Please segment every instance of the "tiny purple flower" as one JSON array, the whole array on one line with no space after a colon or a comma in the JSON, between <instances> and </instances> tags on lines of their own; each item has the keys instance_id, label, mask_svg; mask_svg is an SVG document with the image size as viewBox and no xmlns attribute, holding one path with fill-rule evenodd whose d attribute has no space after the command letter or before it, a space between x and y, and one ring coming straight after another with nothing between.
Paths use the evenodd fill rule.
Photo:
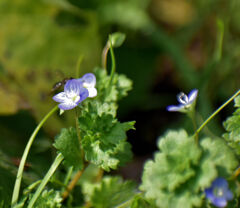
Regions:
<instances>
[{"instance_id":1,"label":"tiny purple flower","mask_svg":"<svg viewBox=\"0 0 240 208\"><path fill-rule=\"evenodd\" d=\"M206 197L210 200L212 204L216 206L221 208L226 206L228 200L232 200L233 198L233 194L228 188L228 183L224 178L220 178L220 177L216 179L212 182L212 183L211 187L206 189L205 188L205 193Z\"/></svg>"},{"instance_id":2,"label":"tiny purple flower","mask_svg":"<svg viewBox=\"0 0 240 208\"><path fill-rule=\"evenodd\" d=\"M187 95L182 92L177 95L177 99L180 104L178 105L171 105L167 107L167 110L170 111L174 112L176 111L183 112L187 112L190 108L194 104L198 94L198 91L199 90L195 89L193 90Z\"/></svg>"},{"instance_id":3,"label":"tiny purple flower","mask_svg":"<svg viewBox=\"0 0 240 208\"><path fill-rule=\"evenodd\" d=\"M53 100L60 103L58 107L62 110L69 110L74 108L81 102L86 99L89 95L89 93L87 89L83 87L83 82L78 79L70 79L72 80L68 80L64 87L64 92L61 92L53 96Z\"/></svg>"},{"instance_id":4,"label":"tiny purple flower","mask_svg":"<svg viewBox=\"0 0 240 208\"><path fill-rule=\"evenodd\" d=\"M81 78L77 80L79 80L83 82L83 87L85 87L87 89L89 93L89 97L91 97L91 98L96 96L97 95L97 91L95 87L96 83L96 78L94 74L92 73L88 73L86 74Z\"/></svg>"}]
</instances>

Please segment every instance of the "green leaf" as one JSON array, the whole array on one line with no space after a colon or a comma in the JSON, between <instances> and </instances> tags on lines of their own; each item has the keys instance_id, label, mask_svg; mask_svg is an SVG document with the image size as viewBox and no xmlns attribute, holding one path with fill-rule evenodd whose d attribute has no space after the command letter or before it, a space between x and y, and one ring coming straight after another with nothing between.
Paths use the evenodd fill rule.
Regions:
<instances>
[{"instance_id":1,"label":"green leaf","mask_svg":"<svg viewBox=\"0 0 240 208\"><path fill-rule=\"evenodd\" d=\"M120 47L123 43L125 41L126 35L123 33L118 32L114 33L110 35L110 39L112 47L117 48L115 47Z\"/></svg>"},{"instance_id":2,"label":"green leaf","mask_svg":"<svg viewBox=\"0 0 240 208\"><path fill-rule=\"evenodd\" d=\"M157 207L152 203L154 202L150 202L145 199L140 195L137 195L133 198L130 208L153 208Z\"/></svg>"},{"instance_id":3,"label":"green leaf","mask_svg":"<svg viewBox=\"0 0 240 208\"><path fill-rule=\"evenodd\" d=\"M214 139L206 138L201 140L201 145L204 151L204 156L209 158L214 164L218 170L219 175L222 177L226 178L230 176L238 165L238 161L237 161L234 153L231 148L229 148L224 140L220 139Z\"/></svg>"},{"instance_id":4,"label":"green leaf","mask_svg":"<svg viewBox=\"0 0 240 208\"><path fill-rule=\"evenodd\" d=\"M88 192L90 201L93 207L96 208L111 208L121 204L131 199L135 194L136 189L136 185L134 182L130 181L124 181L119 177L111 177L107 176L109 177L104 177L102 181L100 183L92 185L94 184L89 184L84 188L92 191ZM92 186L91 188L89 187Z\"/></svg>"},{"instance_id":5,"label":"green leaf","mask_svg":"<svg viewBox=\"0 0 240 208\"><path fill-rule=\"evenodd\" d=\"M127 137L126 132L127 131L134 128L134 122L129 122L121 123L114 119L112 115L108 114L102 114L100 117L96 114L91 114L91 112L83 112L82 116L79 119L79 127L81 128L82 146L84 150L86 159L91 162L107 171L111 168L116 169L118 165L122 165L131 159L132 155L130 148L130 144L125 141Z\"/></svg>"},{"instance_id":6,"label":"green leaf","mask_svg":"<svg viewBox=\"0 0 240 208\"><path fill-rule=\"evenodd\" d=\"M80 145L78 140L77 133L75 128L72 127L68 129L62 129L60 133L56 138L56 140L54 144L54 147L59 150L58 151L62 153L64 157L64 164L66 164L68 166L72 166L77 169L82 169L83 167L83 161L82 159Z\"/></svg>"},{"instance_id":7,"label":"green leaf","mask_svg":"<svg viewBox=\"0 0 240 208\"><path fill-rule=\"evenodd\" d=\"M147 199L155 199L157 207L182 208L190 208L196 206L201 206L203 198L202 197L202 190L210 186L214 179L219 176L227 178L232 174L238 163L232 151L223 140L217 139L205 138L201 140L200 145L196 145L194 137L189 137L183 129L179 131L170 131L163 137L159 141L159 146L160 152L155 153L154 161L149 161L145 164L142 182L140 189L145 191Z\"/></svg>"},{"instance_id":8,"label":"green leaf","mask_svg":"<svg viewBox=\"0 0 240 208\"><path fill-rule=\"evenodd\" d=\"M129 79L124 75L119 75L116 73L115 73L113 78L112 85L109 86L110 78L109 74L108 76L106 70L100 68L96 68L98 69L95 69L95 73L97 81L97 88L99 93L97 97L97 99L101 100L103 103L103 101L108 103L115 102L121 99L126 96L127 96L129 90L130 91L132 88L132 81Z\"/></svg>"},{"instance_id":9,"label":"green leaf","mask_svg":"<svg viewBox=\"0 0 240 208\"><path fill-rule=\"evenodd\" d=\"M235 98L235 107L237 107L236 111L233 114L233 115L228 118L227 119L223 124L227 132L223 135L229 146L233 148L238 156L240 156L240 118L240 96L239 96Z\"/></svg>"},{"instance_id":10,"label":"green leaf","mask_svg":"<svg viewBox=\"0 0 240 208\"><path fill-rule=\"evenodd\" d=\"M51 191L44 190L43 192L36 202L34 206L34 207L43 208L60 208L62 207L61 203L62 199L60 194L61 193L53 190L49 190Z\"/></svg>"},{"instance_id":11,"label":"green leaf","mask_svg":"<svg viewBox=\"0 0 240 208\"><path fill-rule=\"evenodd\" d=\"M127 0L129 1L112 1L109 3L102 5L99 9L99 17L101 20L103 24L118 24L124 27L125 27L129 28L133 30L145 29L149 23L150 20L147 14L146 9L149 1L131 1ZM142 3L142 2L146 2L147 3Z\"/></svg>"},{"instance_id":12,"label":"green leaf","mask_svg":"<svg viewBox=\"0 0 240 208\"><path fill-rule=\"evenodd\" d=\"M0 31L0 48L1 64L0 68L4 68L5 74L0 76L1 87L0 88L0 94L2 102L0 104L0 114L12 114L16 112L20 109L30 109L37 121L41 120L43 115L53 107L53 103L51 90L54 84L66 78L75 76L75 70L78 57L84 54L84 61L82 69L82 74L91 71L99 61L101 53L101 42L99 34L98 19L92 12L87 11L81 12L71 5L67 8L61 8L61 1L55 1L56 5L51 1L45 1L19 0L12 2L5 0L0 0L0 26L5 29ZM72 112L68 112L63 119L57 115L53 115L45 127L50 133L56 133L63 127L72 122ZM21 88L18 86L21 82Z\"/></svg>"}]
</instances>

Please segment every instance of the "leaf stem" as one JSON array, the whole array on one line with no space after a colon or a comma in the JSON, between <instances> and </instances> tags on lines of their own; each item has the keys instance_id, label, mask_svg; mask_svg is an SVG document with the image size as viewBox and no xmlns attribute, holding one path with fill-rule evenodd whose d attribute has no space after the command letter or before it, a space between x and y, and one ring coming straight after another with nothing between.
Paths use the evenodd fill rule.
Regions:
<instances>
[{"instance_id":1,"label":"leaf stem","mask_svg":"<svg viewBox=\"0 0 240 208\"><path fill-rule=\"evenodd\" d=\"M199 132L203 129L206 124L212 120L215 116L216 115L227 105L235 98L240 94L240 90L239 90L230 98L222 105L214 112L204 121L206 122L203 122L201 126L197 129L194 135L195 135L195 136L199 134Z\"/></svg>"},{"instance_id":2,"label":"leaf stem","mask_svg":"<svg viewBox=\"0 0 240 208\"><path fill-rule=\"evenodd\" d=\"M73 170L73 166L71 166L68 170L66 177L64 181L64 184L66 187L71 177Z\"/></svg>"},{"instance_id":3,"label":"leaf stem","mask_svg":"<svg viewBox=\"0 0 240 208\"><path fill-rule=\"evenodd\" d=\"M57 111L58 107L59 106L55 106L42 120L35 129L30 138L26 146L19 166L15 183L12 197L12 201L11 203L12 207L16 204L18 200L21 183L24 167L26 160L32 144L36 136L40 129L49 117L56 111Z\"/></svg>"},{"instance_id":4,"label":"leaf stem","mask_svg":"<svg viewBox=\"0 0 240 208\"><path fill-rule=\"evenodd\" d=\"M80 147L82 160L84 161L84 151L81 144L81 136L80 132L79 123L78 117L79 117L78 109L76 107L75 112L75 122L77 134L78 139Z\"/></svg>"},{"instance_id":5,"label":"leaf stem","mask_svg":"<svg viewBox=\"0 0 240 208\"><path fill-rule=\"evenodd\" d=\"M107 57L109 49L109 47L108 40L107 42L104 48L103 47L102 56L102 66L106 71L107 65Z\"/></svg>"},{"instance_id":6,"label":"leaf stem","mask_svg":"<svg viewBox=\"0 0 240 208\"><path fill-rule=\"evenodd\" d=\"M112 39L111 40L111 35L109 35L109 39L108 43L109 41L110 51L112 64L111 67L111 71L110 78L109 87L112 83L113 77L116 70L116 65L114 52L111 41Z\"/></svg>"},{"instance_id":7,"label":"leaf stem","mask_svg":"<svg viewBox=\"0 0 240 208\"><path fill-rule=\"evenodd\" d=\"M79 78L80 76L80 72L81 64L83 60L83 55L80 55L77 62L76 71L76 78Z\"/></svg>"},{"instance_id":8,"label":"leaf stem","mask_svg":"<svg viewBox=\"0 0 240 208\"><path fill-rule=\"evenodd\" d=\"M59 153L52 164L49 170L43 179L41 183L29 203L28 208L32 208L37 199L40 195L42 191L48 182L51 177L54 173L63 160L64 158L62 154L60 153Z\"/></svg>"},{"instance_id":9,"label":"leaf stem","mask_svg":"<svg viewBox=\"0 0 240 208\"><path fill-rule=\"evenodd\" d=\"M77 183L81 176L84 170L85 169L81 170L77 172L72 180L67 187L65 191L62 195L63 201L67 198L69 194L73 189Z\"/></svg>"},{"instance_id":10,"label":"leaf stem","mask_svg":"<svg viewBox=\"0 0 240 208\"><path fill-rule=\"evenodd\" d=\"M135 197L142 194L143 193L137 193L137 194L133 196L133 197L121 204L115 207L116 208L128 208L129 206L130 204L131 206L132 201L134 198Z\"/></svg>"},{"instance_id":11,"label":"leaf stem","mask_svg":"<svg viewBox=\"0 0 240 208\"><path fill-rule=\"evenodd\" d=\"M193 125L194 132L197 130L196 117L195 109L194 109L189 113L188 114L188 115L192 121ZM195 139L197 146L198 144L198 134L195 134Z\"/></svg>"},{"instance_id":12,"label":"leaf stem","mask_svg":"<svg viewBox=\"0 0 240 208\"><path fill-rule=\"evenodd\" d=\"M63 200L65 200L68 196L69 194L75 186L76 185L84 170L85 169L83 165L83 169L78 171L75 175L71 182L69 184L66 189L62 195ZM84 160L84 153L83 149L81 145L81 136L80 132L79 123L78 116L79 118L78 110L76 107L75 112L75 118L77 134L78 139L81 151L81 155L83 162Z\"/></svg>"}]
</instances>

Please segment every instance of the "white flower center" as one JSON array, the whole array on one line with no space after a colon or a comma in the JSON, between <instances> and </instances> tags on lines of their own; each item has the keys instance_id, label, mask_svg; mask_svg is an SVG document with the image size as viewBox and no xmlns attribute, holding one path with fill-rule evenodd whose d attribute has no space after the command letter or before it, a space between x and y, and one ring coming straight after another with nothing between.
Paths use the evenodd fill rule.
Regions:
<instances>
[{"instance_id":1,"label":"white flower center","mask_svg":"<svg viewBox=\"0 0 240 208\"><path fill-rule=\"evenodd\" d=\"M214 195L217 197L222 197L224 194L224 190L221 188L216 187L215 189L214 187Z\"/></svg>"},{"instance_id":2,"label":"white flower center","mask_svg":"<svg viewBox=\"0 0 240 208\"><path fill-rule=\"evenodd\" d=\"M77 102L80 100L80 96L76 94L76 93L72 91L73 92L68 93L67 96L71 101L76 103Z\"/></svg>"}]
</instances>

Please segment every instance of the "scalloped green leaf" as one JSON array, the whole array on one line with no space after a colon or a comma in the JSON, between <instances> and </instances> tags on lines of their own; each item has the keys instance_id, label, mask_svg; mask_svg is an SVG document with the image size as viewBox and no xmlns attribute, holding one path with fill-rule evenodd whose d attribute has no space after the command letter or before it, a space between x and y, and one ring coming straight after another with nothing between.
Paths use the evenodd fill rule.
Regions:
<instances>
[{"instance_id":1,"label":"scalloped green leaf","mask_svg":"<svg viewBox=\"0 0 240 208\"><path fill-rule=\"evenodd\" d=\"M63 154L64 158L64 164L66 164L68 166L72 166L77 169L82 169L83 167L83 161L82 159L80 145L78 139L77 132L75 128L72 127L68 129L62 129L60 133L56 138L55 143L53 144L56 149Z\"/></svg>"},{"instance_id":2,"label":"scalloped green leaf","mask_svg":"<svg viewBox=\"0 0 240 208\"><path fill-rule=\"evenodd\" d=\"M231 148L229 148L225 141L222 139L216 139L218 138L213 139L209 138L206 138L201 140L201 147L202 147L204 151L203 155L207 155L205 156L210 158L208 159L211 160L217 168L220 176L225 178L230 176L238 165L238 162L234 153Z\"/></svg>"},{"instance_id":3,"label":"scalloped green leaf","mask_svg":"<svg viewBox=\"0 0 240 208\"><path fill-rule=\"evenodd\" d=\"M109 114L102 114L102 116L85 112L79 119L79 127L81 128L82 146L84 150L86 159L91 162L107 171L111 168L116 169L118 165L122 165L131 159L132 155L130 148L130 144L125 141L127 137L126 132L127 131L134 128L134 122L130 122L120 123Z\"/></svg>"},{"instance_id":4,"label":"scalloped green leaf","mask_svg":"<svg viewBox=\"0 0 240 208\"><path fill-rule=\"evenodd\" d=\"M118 177L111 177L107 176L109 177L104 177L100 184L95 185L91 192L90 199L92 206L96 208L111 208L121 204L131 199L135 194L136 189L136 185L134 182L130 181L123 181L122 178Z\"/></svg>"},{"instance_id":5,"label":"scalloped green leaf","mask_svg":"<svg viewBox=\"0 0 240 208\"><path fill-rule=\"evenodd\" d=\"M53 189L48 191L46 190L44 190L40 197L37 200L34 206L34 207L45 208L61 208L62 206L61 202L62 200L60 193L61 192L55 191Z\"/></svg>"},{"instance_id":6,"label":"scalloped green leaf","mask_svg":"<svg viewBox=\"0 0 240 208\"><path fill-rule=\"evenodd\" d=\"M158 145L161 152L155 155L155 159L157 162L162 164L161 168L154 166L152 171L157 171L162 178L159 183L159 188L166 188L171 191L173 190L182 183L183 183L190 178L195 175L195 172L192 165L196 165L201 155L201 151L196 144L194 139L188 136L184 130L176 132L168 132L164 138L160 138L159 145Z\"/></svg>"},{"instance_id":7,"label":"scalloped green leaf","mask_svg":"<svg viewBox=\"0 0 240 208\"><path fill-rule=\"evenodd\" d=\"M202 195L202 190L210 186L211 182L218 176L227 177L231 176L231 175L238 164L234 154L224 141L225 140L206 138L202 139L199 145L196 145L194 137L189 137L183 129L179 131L169 131L164 137L160 138L159 145L160 152L156 153L153 161L149 161L145 164L142 182L140 189L146 192L146 198L155 200L158 207L181 208L190 208L196 206L201 206L203 198Z\"/></svg>"},{"instance_id":8,"label":"scalloped green leaf","mask_svg":"<svg viewBox=\"0 0 240 208\"><path fill-rule=\"evenodd\" d=\"M132 81L129 79L124 75L120 75L116 73L114 75L111 86L110 84L109 86L110 78L105 69L97 68L96 67L95 71L97 82L97 88L99 93L98 95L98 99L100 99L100 100L108 103L115 102L121 99L126 96L127 96L129 90L130 91L132 88Z\"/></svg>"},{"instance_id":9,"label":"scalloped green leaf","mask_svg":"<svg viewBox=\"0 0 240 208\"><path fill-rule=\"evenodd\" d=\"M240 155L240 107L240 96L239 96L235 98L235 107L237 107L236 111L233 114L233 115L228 118L227 119L223 124L227 132L223 135L223 136L229 145L229 146L233 148L238 156Z\"/></svg>"},{"instance_id":10,"label":"scalloped green leaf","mask_svg":"<svg viewBox=\"0 0 240 208\"><path fill-rule=\"evenodd\" d=\"M142 197L142 195L136 195L133 199L131 203L130 208L154 208L156 207L152 201L151 202Z\"/></svg>"}]
</instances>

